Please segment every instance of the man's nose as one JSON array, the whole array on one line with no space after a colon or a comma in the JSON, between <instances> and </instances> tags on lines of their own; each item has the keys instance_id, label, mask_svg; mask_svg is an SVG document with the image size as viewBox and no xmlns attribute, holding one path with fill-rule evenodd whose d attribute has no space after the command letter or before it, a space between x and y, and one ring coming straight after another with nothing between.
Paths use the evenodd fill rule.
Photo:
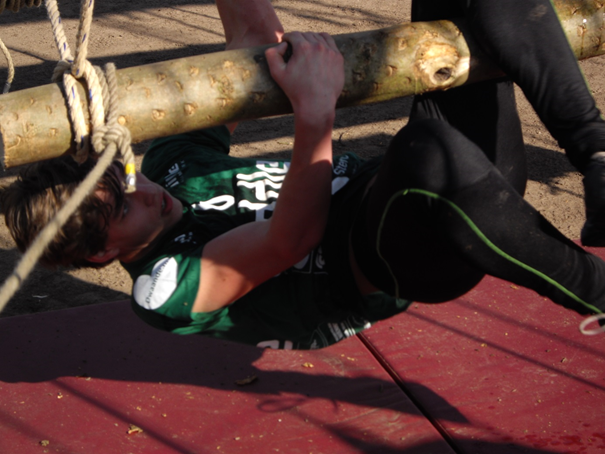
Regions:
<instances>
[{"instance_id":1,"label":"man's nose","mask_svg":"<svg viewBox=\"0 0 605 454\"><path fill-rule=\"evenodd\" d=\"M155 198L155 193L153 185L146 182L142 183L137 183L136 191L134 193L136 197L144 203L144 205L149 206L153 205Z\"/></svg>"}]
</instances>

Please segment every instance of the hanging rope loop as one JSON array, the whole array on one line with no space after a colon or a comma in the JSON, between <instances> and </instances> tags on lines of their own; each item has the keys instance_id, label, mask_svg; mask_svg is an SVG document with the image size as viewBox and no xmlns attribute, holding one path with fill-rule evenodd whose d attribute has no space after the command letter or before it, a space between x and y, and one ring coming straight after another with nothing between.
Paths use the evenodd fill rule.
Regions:
<instances>
[{"instance_id":1,"label":"hanging rope loop","mask_svg":"<svg viewBox=\"0 0 605 454\"><path fill-rule=\"evenodd\" d=\"M580 324L579 328L581 333L585 335L594 335L601 334L605 332L605 312L600 314L596 314L591 316L587 318ZM598 325L594 328L588 329L589 324L590 325L594 323Z\"/></svg>"},{"instance_id":2,"label":"hanging rope loop","mask_svg":"<svg viewBox=\"0 0 605 454\"><path fill-rule=\"evenodd\" d=\"M134 157L131 146L131 135L129 129L118 123L118 105L116 69L114 63L108 63L105 67L105 76L98 79L104 83L99 85L102 92L106 93L104 99L108 101L106 109L107 113L107 119L106 124L93 129L92 143L95 150L104 150L111 144L115 144L119 151L125 162L126 178L126 193L134 192L136 188Z\"/></svg>"},{"instance_id":3,"label":"hanging rope loop","mask_svg":"<svg viewBox=\"0 0 605 454\"><path fill-rule=\"evenodd\" d=\"M79 162L84 162L89 156L89 143L92 142L98 162L78 187L73 195L42 230L33 242L0 290L0 311L2 310L29 274L46 248L86 197L93 192L99 180L110 165L119 151L125 161L126 177L126 193L135 191L135 174L134 155L131 148L131 136L129 130L118 123L118 102L116 70L112 63L107 64L104 72L99 68L94 66L86 59L89 34L94 0L82 0L81 19L77 39L76 57L73 58L65 37L57 5L55 0L45 0L60 58L53 74L53 80L63 82L67 102L77 145L77 150L74 158ZM88 88L88 100L92 138L91 138L78 90L78 79L84 79Z\"/></svg>"},{"instance_id":4,"label":"hanging rope loop","mask_svg":"<svg viewBox=\"0 0 605 454\"><path fill-rule=\"evenodd\" d=\"M13 61L9 51L2 40L0 38L0 48L5 56L7 61L8 69L8 73L6 82L2 93L5 94L9 92L15 74Z\"/></svg>"}]
</instances>

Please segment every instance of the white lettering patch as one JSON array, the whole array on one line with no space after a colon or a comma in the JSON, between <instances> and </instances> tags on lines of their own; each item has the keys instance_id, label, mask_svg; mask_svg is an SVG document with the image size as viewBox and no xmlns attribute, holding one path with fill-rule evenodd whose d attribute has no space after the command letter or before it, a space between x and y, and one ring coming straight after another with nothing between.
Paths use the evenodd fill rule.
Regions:
<instances>
[{"instance_id":1,"label":"white lettering patch","mask_svg":"<svg viewBox=\"0 0 605 454\"><path fill-rule=\"evenodd\" d=\"M166 303L177 287L177 279L178 263L173 257L162 259L156 263L152 270L151 275L141 275L136 279L133 290L133 295L136 302L145 309L154 310Z\"/></svg>"},{"instance_id":2,"label":"white lettering patch","mask_svg":"<svg viewBox=\"0 0 605 454\"><path fill-rule=\"evenodd\" d=\"M263 348L277 349L292 350L293 348L293 344L292 342L288 340L284 341L283 345L282 347L282 342L278 340L272 340L268 341L263 341L258 343L256 347Z\"/></svg>"},{"instance_id":3,"label":"white lettering patch","mask_svg":"<svg viewBox=\"0 0 605 454\"><path fill-rule=\"evenodd\" d=\"M336 175L344 175L346 172L348 167L349 161L349 156L347 155L343 155L338 161L338 163L333 172Z\"/></svg>"},{"instance_id":4,"label":"white lettering patch","mask_svg":"<svg viewBox=\"0 0 605 454\"><path fill-rule=\"evenodd\" d=\"M172 188L179 185L182 179L182 172L181 168L177 162L172 167L168 169L168 172L164 179L165 179L165 186L168 188Z\"/></svg>"},{"instance_id":5,"label":"white lettering patch","mask_svg":"<svg viewBox=\"0 0 605 454\"><path fill-rule=\"evenodd\" d=\"M349 177L337 177L332 180L332 184L331 193L335 194L345 186L348 182L350 180Z\"/></svg>"},{"instance_id":6,"label":"white lettering patch","mask_svg":"<svg viewBox=\"0 0 605 454\"><path fill-rule=\"evenodd\" d=\"M231 195L221 195L213 198L207 201L201 201L191 206L195 210L216 210L223 211L228 209L235 204L235 198Z\"/></svg>"}]
</instances>

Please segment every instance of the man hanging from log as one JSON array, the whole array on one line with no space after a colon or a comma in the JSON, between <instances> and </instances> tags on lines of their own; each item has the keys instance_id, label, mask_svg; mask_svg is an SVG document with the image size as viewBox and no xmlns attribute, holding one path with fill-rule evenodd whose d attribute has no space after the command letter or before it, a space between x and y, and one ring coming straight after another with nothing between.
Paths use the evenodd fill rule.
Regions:
<instances>
[{"instance_id":1,"label":"man hanging from log","mask_svg":"<svg viewBox=\"0 0 605 454\"><path fill-rule=\"evenodd\" d=\"M156 140L145 155L136 193L125 194L123 167L116 162L51 245L42 260L45 265L101 266L118 259L133 277L132 308L150 325L180 334L196 333L265 347L307 349L325 347L406 309L411 302L444 302L465 294L487 273L527 287L582 315L605 310L605 263L568 240L521 198L526 182L524 149L511 81L505 79L417 97L409 123L392 140L383 158L366 162L352 154L332 157L331 138L336 102L343 85L343 60L330 35L310 33L284 33L269 0L217 0L229 49L278 42L265 53L272 75L293 104L296 137L291 162L229 158L229 136L235 124ZM454 7L452 1L424 0L413 4L415 21L465 16L488 54L523 88L538 113L592 186L597 218L590 213L585 238L598 245L605 239L605 229L600 229L601 165L594 154L605 149L605 128L548 0L477 0ZM34 164L3 192L0 201L9 227L20 249L26 248L93 165L77 165L69 158ZM288 45L292 50L291 58L285 58Z\"/></svg>"}]
</instances>

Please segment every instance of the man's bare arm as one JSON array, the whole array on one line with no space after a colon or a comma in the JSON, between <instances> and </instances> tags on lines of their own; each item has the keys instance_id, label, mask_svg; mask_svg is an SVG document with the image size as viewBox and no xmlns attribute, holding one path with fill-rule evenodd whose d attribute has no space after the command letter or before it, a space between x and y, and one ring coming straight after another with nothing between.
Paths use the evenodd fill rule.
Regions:
<instances>
[{"instance_id":1,"label":"man's bare arm","mask_svg":"<svg viewBox=\"0 0 605 454\"><path fill-rule=\"evenodd\" d=\"M332 145L331 135L335 112L335 105L344 83L343 59L332 38L325 34L295 33L283 37L292 44L293 54L287 63L283 58L287 47L286 42L267 50L266 55L272 75L288 96L292 104L295 118L295 140L292 161L281 189L274 213L270 220L245 224L212 240L204 247L201 263L200 284L192 312L209 312L230 304L267 280L297 263L319 244L322 239L328 215L331 193Z\"/></svg>"},{"instance_id":2,"label":"man's bare arm","mask_svg":"<svg viewBox=\"0 0 605 454\"><path fill-rule=\"evenodd\" d=\"M226 40L226 50L233 50L261 45L281 42L284 30L274 10L270 0L215 0L223 26ZM231 123L227 125L231 133L236 129L237 123Z\"/></svg>"},{"instance_id":3,"label":"man's bare arm","mask_svg":"<svg viewBox=\"0 0 605 454\"><path fill-rule=\"evenodd\" d=\"M230 50L280 42L284 32L283 28L274 10L270 0L216 0L217 7L221 18L227 44L226 49Z\"/></svg>"}]
</instances>

